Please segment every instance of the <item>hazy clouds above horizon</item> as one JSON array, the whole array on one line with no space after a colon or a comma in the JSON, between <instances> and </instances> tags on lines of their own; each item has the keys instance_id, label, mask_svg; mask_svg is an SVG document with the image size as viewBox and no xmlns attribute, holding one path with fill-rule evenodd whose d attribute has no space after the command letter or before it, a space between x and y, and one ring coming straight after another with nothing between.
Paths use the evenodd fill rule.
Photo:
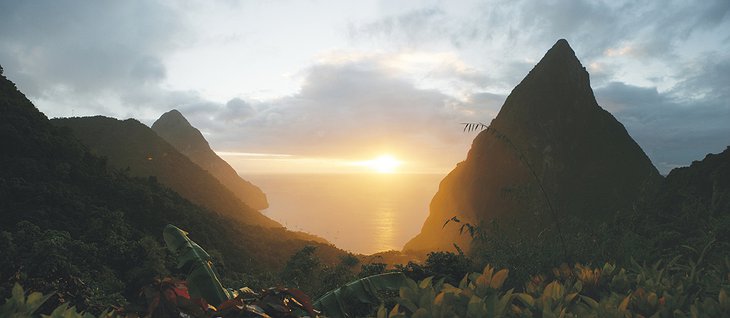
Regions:
<instances>
[{"instance_id":1,"label":"hazy clouds above horizon","mask_svg":"<svg viewBox=\"0 0 730 318\"><path fill-rule=\"evenodd\" d=\"M730 146L730 1L555 1L551 3L527 1L154 1L47 1L0 1L0 62L6 74L49 117L104 115L120 118L134 117L149 125L164 112L176 107L204 134L216 151L285 154L309 158L366 159L387 151L412 162L413 171L447 171L464 158L474 135L462 133L459 122L476 121L487 123L496 115L506 96L557 39L566 38L590 73L598 102L619 119L662 172Z\"/></svg>"}]
</instances>

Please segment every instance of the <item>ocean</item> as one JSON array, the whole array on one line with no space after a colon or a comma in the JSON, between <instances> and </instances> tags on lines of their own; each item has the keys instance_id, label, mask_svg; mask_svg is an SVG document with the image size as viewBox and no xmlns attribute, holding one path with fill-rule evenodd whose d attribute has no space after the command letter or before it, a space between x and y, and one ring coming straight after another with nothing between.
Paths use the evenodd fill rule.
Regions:
<instances>
[{"instance_id":1,"label":"ocean","mask_svg":"<svg viewBox=\"0 0 730 318\"><path fill-rule=\"evenodd\" d=\"M439 182L445 176L439 174L272 174L270 175L246 175L242 177L258 186L266 193L270 206L263 213L292 230L303 231L323 237L340 248L356 253L369 254L390 250L400 250L407 241L419 232L428 214L428 206L438 187Z\"/></svg>"}]
</instances>

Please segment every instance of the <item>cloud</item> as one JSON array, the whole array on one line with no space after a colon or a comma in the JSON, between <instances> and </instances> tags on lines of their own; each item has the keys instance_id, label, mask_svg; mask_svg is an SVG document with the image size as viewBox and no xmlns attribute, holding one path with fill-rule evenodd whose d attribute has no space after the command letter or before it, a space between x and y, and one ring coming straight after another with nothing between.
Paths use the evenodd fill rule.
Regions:
<instances>
[{"instance_id":1,"label":"cloud","mask_svg":"<svg viewBox=\"0 0 730 318\"><path fill-rule=\"evenodd\" d=\"M695 3L677 1L663 2L630 2L561 1L541 2L519 1L469 1L456 4L429 4L389 8L387 15L377 20L349 26L349 36L353 42L369 39L407 48L427 48L435 46L442 50L455 49L461 58L480 51L485 56L477 66L488 71L489 76L483 83L490 86L509 89L519 82L548 48L559 38L567 38L591 74L592 82L599 102L619 119L664 173L674 166L685 165L709 152L721 151L730 141L730 106L727 85L730 81L730 63L726 52L730 49L725 30L730 26L730 2L720 0Z\"/></svg>"},{"instance_id":2,"label":"cloud","mask_svg":"<svg viewBox=\"0 0 730 318\"><path fill-rule=\"evenodd\" d=\"M352 39L377 38L406 45L421 46L438 41L452 44L457 47L465 44L477 45L481 42L498 42L499 46L510 47L540 47L551 44L560 37L579 44L584 56L599 56L608 49L614 49L623 42L633 41L647 53L671 52L672 46L687 39L695 32L712 30L727 22L730 3L720 0L692 3L679 1L661 2L635 2L631 1L601 2L584 0L540 2L518 0L514 1L468 1L436 5L429 3L422 6L416 5L399 9L375 21L349 25L349 34Z\"/></svg>"},{"instance_id":3,"label":"cloud","mask_svg":"<svg viewBox=\"0 0 730 318\"><path fill-rule=\"evenodd\" d=\"M21 89L39 103L67 103L81 113L115 113L114 107L133 105L141 109L150 96L156 96L155 100L170 93L158 86L166 77L165 56L180 45L178 39L185 33L186 27L178 9L165 3L152 1L133 1L129 2L109 1L4 1L0 6L0 36L3 40L0 50L0 61L6 69L6 74L15 80ZM71 115L68 107L50 116Z\"/></svg>"},{"instance_id":4,"label":"cloud","mask_svg":"<svg viewBox=\"0 0 730 318\"><path fill-rule=\"evenodd\" d=\"M626 127L629 132L647 153L662 173L667 173L672 168L703 158L705 154L721 152L730 142L730 102L727 85L730 80L730 58L707 58L692 70L687 70L689 76L678 83L673 89L660 93L656 87L640 87L618 82L614 82L595 90L598 103L615 115Z\"/></svg>"},{"instance_id":5,"label":"cloud","mask_svg":"<svg viewBox=\"0 0 730 318\"><path fill-rule=\"evenodd\" d=\"M7 74L49 117L99 114L121 118L134 117L150 125L164 111L177 107L207 136L216 150L303 155L359 156L361 161L379 151L400 151L414 157L436 159L446 168L463 159L473 136L462 134L459 122L473 121L489 122L497 113L505 97L558 38L567 38L590 72L599 102L621 120L662 171L675 164L686 164L730 143L728 94L730 37L725 32L730 26L730 2L722 0L691 2L500 1L418 2L390 1L359 6L357 13L338 12L336 22L328 22L335 10L330 4L309 3L298 8L303 13L275 15L295 3L253 2L211 5L194 2L143 1L0 1L0 60ZM315 29L291 21L310 16L317 19ZM329 38L338 33L343 39Z\"/></svg>"},{"instance_id":6,"label":"cloud","mask_svg":"<svg viewBox=\"0 0 730 318\"><path fill-rule=\"evenodd\" d=\"M350 24L348 29L350 37L371 36L381 36L413 46L418 45L433 39L448 36L451 27L446 14L440 7L426 7L424 8L417 8L395 15L386 16L376 21L361 25Z\"/></svg>"},{"instance_id":7,"label":"cloud","mask_svg":"<svg viewBox=\"0 0 730 318\"><path fill-rule=\"evenodd\" d=\"M239 98L233 98L226 103L222 111L218 113L217 118L220 121L227 122L225 123L238 122L236 123L242 122L251 117L255 115L256 111L249 103Z\"/></svg>"},{"instance_id":8,"label":"cloud","mask_svg":"<svg viewBox=\"0 0 730 318\"><path fill-rule=\"evenodd\" d=\"M244 149L248 152L263 153L289 153L306 156L325 156L362 160L386 152L416 161L436 161L429 169L448 167L463 159L473 136L463 133L459 122L490 119L504 100L504 96L487 93L472 95L462 100L433 89L418 88L389 67L393 56L369 56L331 64L316 64L306 69L304 84L297 94L269 101L247 101L235 99L204 112L182 112L197 126L207 130L209 139L221 150ZM237 117L236 121L219 120L228 117Z\"/></svg>"},{"instance_id":9,"label":"cloud","mask_svg":"<svg viewBox=\"0 0 730 318\"><path fill-rule=\"evenodd\" d=\"M470 1L406 6L387 11L386 15L374 21L351 24L348 33L352 42L369 40L402 48L429 49L436 47L442 50L449 47L465 54L482 54L486 67L503 76L492 79L502 81L524 76L525 68L506 69L501 63L527 62L531 66L557 39L565 38L572 44L579 57L587 64L595 63L612 64L613 68L604 68L600 77L594 78L601 84L624 77L629 73L643 72L643 79L633 79L634 84L655 80L698 50L728 51L728 42L717 41L730 26L730 2L722 0L704 1L700 3L676 1L664 2L636 2L632 1L602 2L584 0L539 2L523 0L510 1ZM512 86L518 83L509 81Z\"/></svg>"},{"instance_id":10,"label":"cloud","mask_svg":"<svg viewBox=\"0 0 730 318\"><path fill-rule=\"evenodd\" d=\"M708 99L721 104L725 103L725 107L730 107L727 103L730 101L730 90L728 90L728 83L730 83L730 53L725 52L719 53L707 53L699 56L681 67L681 73L685 75L679 83L675 87L673 92L680 98L690 98Z\"/></svg>"}]
</instances>

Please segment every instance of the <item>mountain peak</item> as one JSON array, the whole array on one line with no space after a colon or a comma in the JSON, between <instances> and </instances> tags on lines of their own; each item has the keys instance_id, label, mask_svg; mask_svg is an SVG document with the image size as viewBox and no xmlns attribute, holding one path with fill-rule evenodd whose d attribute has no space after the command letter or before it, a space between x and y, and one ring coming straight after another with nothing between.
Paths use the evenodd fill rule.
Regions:
<instances>
[{"instance_id":1,"label":"mountain peak","mask_svg":"<svg viewBox=\"0 0 730 318\"><path fill-rule=\"evenodd\" d=\"M161 116L158 120L154 122L151 128L164 139L172 144L173 146L186 155L190 152L206 152L210 150L209 144L200 131L191 125L183 115L177 109L172 109Z\"/></svg>"},{"instance_id":2,"label":"mountain peak","mask_svg":"<svg viewBox=\"0 0 730 318\"><path fill-rule=\"evenodd\" d=\"M419 235L406 244L405 250L451 249L454 241L462 247L469 246L469 238L460 235L460 231L447 231L443 223L456 215L464 222L475 224L500 220L504 224L517 221L523 233L542 233L554 223L545 208L544 197L549 197L550 204L561 217L598 222L612 218L624 211L629 211L639 199L656 190L661 177L644 152L629 135L621 123L598 105L590 85L589 75L566 40L560 39L552 46L530 72L511 92L488 130L482 131L475 139L465 161L459 164L442 182L430 205L430 213Z\"/></svg>"},{"instance_id":3,"label":"mountain peak","mask_svg":"<svg viewBox=\"0 0 730 318\"><path fill-rule=\"evenodd\" d=\"M182 113L175 109L172 109L161 116L154 124L157 125L183 126L193 127L182 114Z\"/></svg>"},{"instance_id":4,"label":"mountain peak","mask_svg":"<svg viewBox=\"0 0 730 318\"><path fill-rule=\"evenodd\" d=\"M538 81L540 85L545 85L570 87L583 90L590 89L589 76L585 68L581 63L573 50L565 39L560 39L551 47L523 81L523 83L529 81Z\"/></svg>"},{"instance_id":5,"label":"mountain peak","mask_svg":"<svg viewBox=\"0 0 730 318\"><path fill-rule=\"evenodd\" d=\"M180 152L185 155L196 164L209 172L244 202L255 209L264 209L268 207L266 196L258 187L240 177L234 169L211 149L207 141L199 130L190 124L178 110L174 109L163 114L151 127L156 133Z\"/></svg>"},{"instance_id":6,"label":"mountain peak","mask_svg":"<svg viewBox=\"0 0 730 318\"><path fill-rule=\"evenodd\" d=\"M542 60L558 59L570 60L572 59L577 60L575 53L570 45L566 39L560 39L548 50Z\"/></svg>"},{"instance_id":7,"label":"mountain peak","mask_svg":"<svg viewBox=\"0 0 730 318\"><path fill-rule=\"evenodd\" d=\"M561 38L551 47L523 80L516 86L508 97L498 115L493 122L494 128L504 129L517 123L528 123L546 122L566 116L574 117L578 114L567 115L571 113L590 111L600 108L596 102L590 84L589 75L566 40Z\"/></svg>"},{"instance_id":8,"label":"mountain peak","mask_svg":"<svg viewBox=\"0 0 730 318\"><path fill-rule=\"evenodd\" d=\"M565 39L559 39L553 46L549 51L551 50L568 51L572 53L574 56L574 53L567 40Z\"/></svg>"}]
</instances>

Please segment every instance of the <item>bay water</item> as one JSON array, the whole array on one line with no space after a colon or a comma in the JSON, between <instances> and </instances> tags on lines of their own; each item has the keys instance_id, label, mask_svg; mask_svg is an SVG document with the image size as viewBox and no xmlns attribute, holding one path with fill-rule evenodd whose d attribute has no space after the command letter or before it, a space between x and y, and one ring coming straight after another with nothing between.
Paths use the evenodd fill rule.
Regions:
<instances>
[{"instance_id":1,"label":"bay water","mask_svg":"<svg viewBox=\"0 0 730 318\"><path fill-rule=\"evenodd\" d=\"M325 238L338 247L356 253L369 254L390 250L400 250L407 241L419 232L428 214L428 206L444 175L438 174L272 174L268 175L247 175L243 177L260 187L267 195L269 208L261 212L292 230L307 232Z\"/></svg>"}]
</instances>

